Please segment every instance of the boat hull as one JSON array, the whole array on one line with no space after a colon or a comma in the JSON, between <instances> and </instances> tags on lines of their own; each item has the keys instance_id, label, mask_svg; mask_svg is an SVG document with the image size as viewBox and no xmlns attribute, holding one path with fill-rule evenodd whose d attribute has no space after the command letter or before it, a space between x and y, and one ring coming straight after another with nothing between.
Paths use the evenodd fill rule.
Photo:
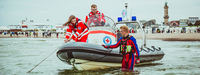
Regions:
<instances>
[{"instance_id":1,"label":"boat hull","mask_svg":"<svg viewBox=\"0 0 200 75\"><path fill-rule=\"evenodd\" d=\"M62 61L64 62L68 62L69 60L73 58L76 59L90 60L91 61L102 62L117 63L121 63L122 59L122 55L119 52L119 48L111 49L104 48L103 46L95 44L79 42L69 42L71 43L66 43L60 47L57 53L57 57ZM151 50L145 49L147 50L143 49L140 49L140 61L141 63L150 62L154 61L161 60L165 54L164 53L162 50L158 50L152 49ZM153 50L155 51L152 51ZM136 57L137 59L137 56Z\"/></svg>"}]
</instances>

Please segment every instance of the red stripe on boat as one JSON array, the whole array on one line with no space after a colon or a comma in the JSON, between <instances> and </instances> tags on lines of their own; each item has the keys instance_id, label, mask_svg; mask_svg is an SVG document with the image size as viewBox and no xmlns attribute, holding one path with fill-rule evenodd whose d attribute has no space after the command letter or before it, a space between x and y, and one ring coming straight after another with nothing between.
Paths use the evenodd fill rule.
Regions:
<instances>
[{"instance_id":1,"label":"red stripe on boat","mask_svg":"<svg viewBox=\"0 0 200 75\"><path fill-rule=\"evenodd\" d=\"M97 34L102 33L110 35L115 37L116 39L116 35L114 33L107 31L99 30L95 30L97 31L89 31L89 34Z\"/></svg>"}]
</instances>

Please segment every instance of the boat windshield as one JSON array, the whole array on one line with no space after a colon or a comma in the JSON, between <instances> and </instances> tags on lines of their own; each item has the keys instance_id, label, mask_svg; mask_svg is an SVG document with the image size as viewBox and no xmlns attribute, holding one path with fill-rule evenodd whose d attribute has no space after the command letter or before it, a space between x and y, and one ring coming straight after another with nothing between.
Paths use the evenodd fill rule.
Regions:
<instances>
[{"instance_id":1,"label":"boat windshield","mask_svg":"<svg viewBox=\"0 0 200 75\"><path fill-rule=\"evenodd\" d=\"M110 27L114 28L115 27L115 23L111 18L104 15L93 15L89 17L86 23L89 28L94 27Z\"/></svg>"}]
</instances>

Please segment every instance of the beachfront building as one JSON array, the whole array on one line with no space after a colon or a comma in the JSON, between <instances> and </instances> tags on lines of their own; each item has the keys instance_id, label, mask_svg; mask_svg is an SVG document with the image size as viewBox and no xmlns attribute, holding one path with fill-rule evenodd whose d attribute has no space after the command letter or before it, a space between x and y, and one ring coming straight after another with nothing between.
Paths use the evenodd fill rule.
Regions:
<instances>
[{"instance_id":1,"label":"beachfront building","mask_svg":"<svg viewBox=\"0 0 200 75\"><path fill-rule=\"evenodd\" d=\"M22 28L21 30L22 26L20 25L8 25L8 28L10 28L10 32L21 32Z\"/></svg>"},{"instance_id":2,"label":"beachfront building","mask_svg":"<svg viewBox=\"0 0 200 75\"><path fill-rule=\"evenodd\" d=\"M48 25L37 23L36 24L30 25L9 25L8 27L12 30L21 30L19 31L23 30L21 31L25 30L23 31L29 30L33 30L37 29L38 30L43 30L41 31L46 30L44 31L51 30L53 27L53 25Z\"/></svg>"},{"instance_id":3,"label":"beachfront building","mask_svg":"<svg viewBox=\"0 0 200 75\"><path fill-rule=\"evenodd\" d=\"M0 29L0 34L5 33L5 34L10 33L10 28L9 28L6 26L1 26Z\"/></svg>"},{"instance_id":4,"label":"beachfront building","mask_svg":"<svg viewBox=\"0 0 200 75\"><path fill-rule=\"evenodd\" d=\"M27 29L31 29L34 30L35 29L47 31L52 29L53 27L53 25L49 25L37 23L37 24L27 26L30 27Z\"/></svg>"},{"instance_id":5,"label":"beachfront building","mask_svg":"<svg viewBox=\"0 0 200 75\"><path fill-rule=\"evenodd\" d=\"M8 27L11 31L12 32L23 32L27 31L34 32L35 31L39 33L40 34L44 33L45 32L57 33L57 32L61 34L64 34L65 33L67 28L65 27L67 26L62 26L61 22L60 24L54 24L56 25L52 24L49 24L47 20L47 23L34 23L33 20L28 21L30 20L23 20L17 25L8 25Z\"/></svg>"},{"instance_id":6,"label":"beachfront building","mask_svg":"<svg viewBox=\"0 0 200 75\"><path fill-rule=\"evenodd\" d=\"M25 31L37 31L42 32L40 31L45 32L47 32L53 30L51 29L56 29L55 25L51 24L49 24L49 19L47 19L47 23L34 23L33 19L32 21L31 19L30 21L26 19L27 20L23 20L18 24L20 25L22 30Z\"/></svg>"},{"instance_id":7,"label":"beachfront building","mask_svg":"<svg viewBox=\"0 0 200 75\"><path fill-rule=\"evenodd\" d=\"M189 17L189 21L188 24L191 23L194 25L197 19L198 21L199 17Z\"/></svg>"},{"instance_id":8,"label":"beachfront building","mask_svg":"<svg viewBox=\"0 0 200 75\"><path fill-rule=\"evenodd\" d=\"M145 32L149 34L150 33L162 33L166 30L165 29L169 27L170 26L161 26L161 24L156 24L156 20L154 19L148 21L144 20L140 20L140 24L141 22L145 27Z\"/></svg>"},{"instance_id":9,"label":"beachfront building","mask_svg":"<svg viewBox=\"0 0 200 75\"><path fill-rule=\"evenodd\" d=\"M153 26L151 25L156 25L156 21L157 20L153 19L148 21L142 24L146 26L145 27L151 28Z\"/></svg>"},{"instance_id":10,"label":"beachfront building","mask_svg":"<svg viewBox=\"0 0 200 75\"><path fill-rule=\"evenodd\" d=\"M184 27L188 26L188 21L190 20L186 19L181 19L178 21L180 21L179 25L180 27Z\"/></svg>"},{"instance_id":11,"label":"beachfront building","mask_svg":"<svg viewBox=\"0 0 200 75\"><path fill-rule=\"evenodd\" d=\"M170 21L170 27L179 27L179 21Z\"/></svg>"},{"instance_id":12,"label":"beachfront building","mask_svg":"<svg viewBox=\"0 0 200 75\"><path fill-rule=\"evenodd\" d=\"M23 27L20 25L8 25L8 28L13 29L21 29Z\"/></svg>"},{"instance_id":13,"label":"beachfront building","mask_svg":"<svg viewBox=\"0 0 200 75\"><path fill-rule=\"evenodd\" d=\"M67 26L64 26L60 24L58 25L56 25L56 33L65 34L66 32Z\"/></svg>"},{"instance_id":14,"label":"beachfront building","mask_svg":"<svg viewBox=\"0 0 200 75\"><path fill-rule=\"evenodd\" d=\"M156 20L154 19L148 21L144 20L141 20L140 23L142 23L145 27L146 28L151 28L156 26L157 27L159 26L156 24Z\"/></svg>"},{"instance_id":15,"label":"beachfront building","mask_svg":"<svg viewBox=\"0 0 200 75\"><path fill-rule=\"evenodd\" d=\"M195 24L193 25L197 26L200 26L200 20L196 20Z\"/></svg>"}]
</instances>

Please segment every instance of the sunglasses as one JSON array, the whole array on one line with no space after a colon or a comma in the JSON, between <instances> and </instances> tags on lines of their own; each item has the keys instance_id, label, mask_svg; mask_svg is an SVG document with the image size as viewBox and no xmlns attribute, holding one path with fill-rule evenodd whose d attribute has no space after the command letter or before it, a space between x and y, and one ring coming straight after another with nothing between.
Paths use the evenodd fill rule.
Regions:
<instances>
[{"instance_id":1,"label":"sunglasses","mask_svg":"<svg viewBox=\"0 0 200 75\"><path fill-rule=\"evenodd\" d=\"M96 11L98 9L91 9L92 11Z\"/></svg>"}]
</instances>

